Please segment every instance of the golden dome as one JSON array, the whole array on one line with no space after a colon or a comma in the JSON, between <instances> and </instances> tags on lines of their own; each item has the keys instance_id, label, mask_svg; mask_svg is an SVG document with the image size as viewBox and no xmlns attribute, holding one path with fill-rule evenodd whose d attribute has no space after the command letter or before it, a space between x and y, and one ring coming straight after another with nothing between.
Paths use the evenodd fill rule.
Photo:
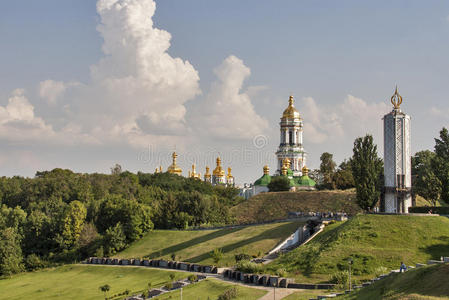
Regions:
<instances>
[{"instance_id":1,"label":"golden dome","mask_svg":"<svg viewBox=\"0 0 449 300\"><path fill-rule=\"evenodd\" d=\"M298 111L294 106L294 101L293 96L290 96L289 101L289 106L284 110L283 114L282 119L299 119L300 117L300 115Z\"/></svg>"},{"instance_id":2,"label":"golden dome","mask_svg":"<svg viewBox=\"0 0 449 300\"><path fill-rule=\"evenodd\" d=\"M169 166L167 170L167 172L172 173L170 174L182 175L182 169L177 166L176 161L177 156L176 152L173 152L172 157L172 161L173 159L172 165Z\"/></svg>"},{"instance_id":3,"label":"golden dome","mask_svg":"<svg viewBox=\"0 0 449 300\"><path fill-rule=\"evenodd\" d=\"M231 173L231 169L232 171L231 167L228 167L228 171L227 178L229 179L233 177Z\"/></svg>"},{"instance_id":4,"label":"golden dome","mask_svg":"<svg viewBox=\"0 0 449 300\"><path fill-rule=\"evenodd\" d=\"M266 165L263 167L263 171L264 175L269 175L269 167L270 166Z\"/></svg>"},{"instance_id":5,"label":"golden dome","mask_svg":"<svg viewBox=\"0 0 449 300\"><path fill-rule=\"evenodd\" d=\"M200 179L198 178L200 178L200 174L196 172L196 168L195 164L192 165L192 169L193 170L189 171L189 177L194 178Z\"/></svg>"},{"instance_id":6,"label":"golden dome","mask_svg":"<svg viewBox=\"0 0 449 300\"><path fill-rule=\"evenodd\" d=\"M302 169L302 175L304 176L308 176L309 170L305 165Z\"/></svg>"},{"instance_id":7,"label":"golden dome","mask_svg":"<svg viewBox=\"0 0 449 300\"><path fill-rule=\"evenodd\" d=\"M221 177L225 176L225 172L222 167L221 165L221 161L220 157L217 157L216 162L217 165L213 172L213 175L217 177Z\"/></svg>"},{"instance_id":8,"label":"golden dome","mask_svg":"<svg viewBox=\"0 0 449 300\"><path fill-rule=\"evenodd\" d=\"M210 169L207 165L206 167L206 171L204 177L206 178L210 178L211 177L210 170Z\"/></svg>"}]
</instances>

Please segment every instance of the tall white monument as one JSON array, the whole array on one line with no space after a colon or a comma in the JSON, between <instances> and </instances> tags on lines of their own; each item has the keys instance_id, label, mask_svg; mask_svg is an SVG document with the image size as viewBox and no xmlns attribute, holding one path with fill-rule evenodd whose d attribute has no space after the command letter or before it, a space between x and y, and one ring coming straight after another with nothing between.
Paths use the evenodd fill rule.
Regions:
<instances>
[{"instance_id":1,"label":"tall white monument","mask_svg":"<svg viewBox=\"0 0 449 300\"><path fill-rule=\"evenodd\" d=\"M411 183L411 162L410 139L410 116L401 111L400 106L402 102L402 96L398 93L397 86L395 92L391 99L393 106L393 110L384 116L384 184L385 188L384 203L384 211L388 213L408 213L408 208L412 206Z\"/></svg>"}]
</instances>

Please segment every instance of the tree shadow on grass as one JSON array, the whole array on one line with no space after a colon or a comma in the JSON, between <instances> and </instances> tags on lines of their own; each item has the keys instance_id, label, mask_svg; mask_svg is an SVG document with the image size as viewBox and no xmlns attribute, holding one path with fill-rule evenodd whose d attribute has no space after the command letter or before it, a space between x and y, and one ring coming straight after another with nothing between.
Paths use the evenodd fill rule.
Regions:
<instances>
[{"instance_id":1,"label":"tree shadow on grass","mask_svg":"<svg viewBox=\"0 0 449 300\"><path fill-rule=\"evenodd\" d=\"M192 239L169 247L151 252L145 256L152 259L155 258L175 253L186 248L192 247L198 244L230 234L234 233L245 228L243 226L238 228L227 228L212 232L208 234L198 237Z\"/></svg>"},{"instance_id":2,"label":"tree shadow on grass","mask_svg":"<svg viewBox=\"0 0 449 300\"><path fill-rule=\"evenodd\" d=\"M438 260L443 256L449 256L449 236L439 236L441 237L436 238L442 242L442 243L432 245L425 247L421 247L421 249L427 253L434 259Z\"/></svg>"},{"instance_id":3,"label":"tree shadow on grass","mask_svg":"<svg viewBox=\"0 0 449 300\"><path fill-rule=\"evenodd\" d=\"M294 233L291 230L291 223L286 223L278 227L273 228L263 232L256 236L233 243L220 248L225 254L233 251L237 249L256 242L261 241L266 239L279 237L279 233L283 231L287 231L287 229L290 233ZM211 257L210 252L206 252L194 257L189 258L188 261L193 263L197 263L201 261L205 260Z\"/></svg>"}]
</instances>

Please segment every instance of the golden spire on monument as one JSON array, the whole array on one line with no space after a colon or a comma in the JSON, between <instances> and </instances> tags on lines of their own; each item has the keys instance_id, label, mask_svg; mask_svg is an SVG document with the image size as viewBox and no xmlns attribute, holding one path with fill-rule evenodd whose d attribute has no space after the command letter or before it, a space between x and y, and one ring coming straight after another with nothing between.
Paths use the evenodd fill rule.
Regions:
<instances>
[{"instance_id":1,"label":"golden spire on monument","mask_svg":"<svg viewBox=\"0 0 449 300\"><path fill-rule=\"evenodd\" d=\"M393 105L395 110L399 110L401 105L403 101L402 96L398 93L398 89L396 85L395 91L392 97L391 98L391 102Z\"/></svg>"},{"instance_id":2,"label":"golden spire on monument","mask_svg":"<svg viewBox=\"0 0 449 300\"><path fill-rule=\"evenodd\" d=\"M282 119L299 119L300 117L300 115L298 111L294 106L294 101L293 96L290 96L289 99L289 106L284 110L283 114Z\"/></svg>"}]
</instances>

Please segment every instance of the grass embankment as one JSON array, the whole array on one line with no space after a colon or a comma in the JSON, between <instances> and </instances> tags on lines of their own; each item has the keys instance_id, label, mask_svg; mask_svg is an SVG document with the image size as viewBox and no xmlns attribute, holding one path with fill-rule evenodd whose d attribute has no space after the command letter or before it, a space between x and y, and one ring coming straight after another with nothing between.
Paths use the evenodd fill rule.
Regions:
<instances>
[{"instance_id":1,"label":"grass embankment","mask_svg":"<svg viewBox=\"0 0 449 300\"><path fill-rule=\"evenodd\" d=\"M266 267L273 272L283 268L300 282L317 282L329 280L331 275L339 271L348 269L347 261L351 257L354 262L352 269L355 278L360 279L372 278L377 273L383 273L392 269L398 269L402 260L408 265L423 263L430 259L438 259L449 254L449 219L445 217L426 216L422 217L412 216L384 215L358 215L343 223L339 222L326 227L324 231L308 244L301 246L276 260Z\"/></svg>"},{"instance_id":2,"label":"grass embankment","mask_svg":"<svg viewBox=\"0 0 449 300\"><path fill-rule=\"evenodd\" d=\"M449 264L442 265L435 265L412 270L402 274L394 274L368 287L364 288L344 297L343 299L359 299L363 300L384 299L449 299Z\"/></svg>"},{"instance_id":3,"label":"grass embankment","mask_svg":"<svg viewBox=\"0 0 449 300\"><path fill-rule=\"evenodd\" d=\"M345 212L351 215L361 212L355 201L355 193L352 189L347 191L311 191L291 192L261 193L247 200L232 208L231 211L236 218L239 224L244 224L260 222L287 218L288 212L328 212Z\"/></svg>"},{"instance_id":4,"label":"grass embankment","mask_svg":"<svg viewBox=\"0 0 449 300\"><path fill-rule=\"evenodd\" d=\"M199 283L187 286L182 290L182 300L198 300L217 299L220 294L231 288L235 287L237 290L237 297L232 299L241 300L255 300L265 295L268 291L259 289L236 285L227 282L223 282L216 279L209 278ZM172 300L181 299L180 294L180 289L163 295L157 298L159 300Z\"/></svg>"},{"instance_id":5,"label":"grass embankment","mask_svg":"<svg viewBox=\"0 0 449 300\"><path fill-rule=\"evenodd\" d=\"M123 251L115 256L119 258L134 258L147 257L153 259L159 258L170 259L172 254L176 255L176 260L181 261L203 264L214 264L210 254L214 249L218 248L222 249L224 255L223 259L219 262L218 266L232 266L235 262L233 255L243 253L256 256L262 256L294 232L303 223L299 222L283 222L270 224L213 230L184 231L168 230L155 230L142 238Z\"/></svg>"},{"instance_id":6,"label":"grass embankment","mask_svg":"<svg viewBox=\"0 0 449 300\"><path fill-rule=\"evenodd\" d=\"M171 281L169 277L170 274L175 274L175 280L187 278L190 273L184 272L177 272L135 267L118 267L73 265L67 265L65 266L43 270L35 272L19 274L7 279L0 280L0 299L16 300L29 299L37 300L40 299L55 299L76 300L80 299L87 300L91 299L94 300L102 299L105 295L100 291L99 287L106 284L110 285L111 289L108 295L111 296L115 294L121 293L128 289L132 292L144 291L150 281L153 287L160 287Z\"/></svg>"}]
</instances>

